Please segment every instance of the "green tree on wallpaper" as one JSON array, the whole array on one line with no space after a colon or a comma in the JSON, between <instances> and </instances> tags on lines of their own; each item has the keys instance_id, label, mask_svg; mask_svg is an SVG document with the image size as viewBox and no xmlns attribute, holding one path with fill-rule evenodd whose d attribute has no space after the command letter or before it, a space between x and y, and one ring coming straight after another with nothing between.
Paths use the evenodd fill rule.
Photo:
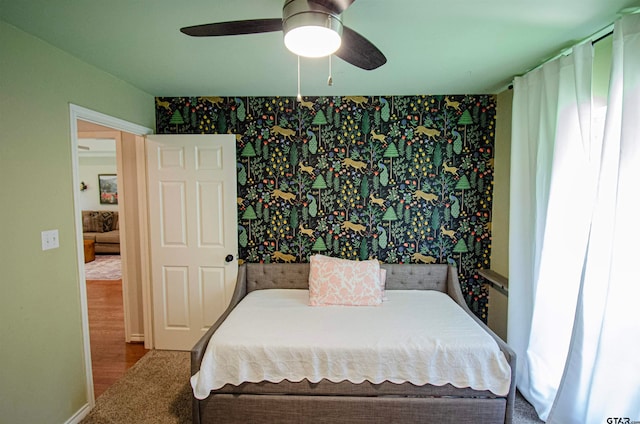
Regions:
<instances>
[{"instance_id":1,"label":"green tree on wallpaper","mask_svg":"<svg viewBox=\"0 0 640 424\"><path fill-rule=\"evenodd\" d=\"M477 122L479 121L480 109L480 103L478 102L473 102L472 115L474 116L472 117L473 121Z\"/></svg>"},{"instance_id":2,"label":"green tree on wallpaper","mask_svg":"<svg viewBox=\"0 0 640 424\"><path fill-rule=\"evenodd\" d=\"M335 255L339 255L340 251L340 243L338 239L334 239L333 242L333 254Z\"/></svg>"},{"instance_id":3,"label":"green tree on wallpaper","mask_svg":"<svg viewBox=\"0 0 640 424\"><path fill-rule=\"evenodd\" d=\"M461 116L458 121L458 125L463 125L464 127L464 145L466 148L467 129L467 125L472 124L473 124L473 119L472 121L471 115L468 110L465 110Z\"/></svg>"},{"instance_id":4,"label":"green tree on wallpaper","mask_svg":"<svg viewBox=\"0 0 640 424\"><path fill-rule=\"evenodd\" d=\"M334 111L333 107L331 103L328 103L330 104L326 107L325 112L326 120L329 122L333 122L333 111Z\"/></svg>"},{"instance_id":5,"label":"green tree on wallpaper","mask_svg":"<svg viewBox=\"0 0 640 424\"><path fill-rule=\"evenodd\" d=\"M169 122L170 124L174 124L176 129L176 133L178 130L178 125L183 125L184 121L182 116L179 111L179 110L176 109L173 113Z\"/></svg>"},{"instance_id":6,"label":"green tree on wallpaper","mask_svg":"<svg viewBox=\"0 0 640 424\"><path fill-rule=\"evenodd\" d=\"M292 145L290 149L289 156L289 161L292 166L296 166L297 163L298 165L298 150L295 145Z\"/></svg>"},{"instance_id":7,"label":"green tree on wallpaper","mask_svg":"<svg viewBox=\"0 0 640 424\"><path fill-rule=\"evenodd\" d=\"M317 189L318 191L318 210L320 211L322 210L321 203L321 190L327 188L327 185L325 180L321 173L316 178L312 186L313 189Z\"/></svg>"},{"instance_id":8,"label":"green tree on wallpaper","mask_svg":"<svg viewBox=\"0 0 640 424\"><path fill-rule=\"evenodd\" d=\"M459 272L461 272L462 268L462 255L463 253L467 253L469 251L467 245L464 240L464 239L460 238L457 242L453 249L454 254L455 253L459 253Z\"/></svg>"},{"instance_id":9,"label":"green tree on wallpaper","mask_svg":"<svg viewBox=\"0 0 640 424\"><path fill-rule=\"evenodd\" d=\"M293 231L294 235L299 225L298 209L294 207L291 211L289 218L289 222Z\"/></svg>"},{"instance_id":10,"label":"green tree on wallpaper","mask_svg":"<svg viewBox=\"0 0 640 424\"><path fill-rule=\"evenodd\" d=\"M248 237L250 241L251 239L251 221L257 219L257 216L255 211L252 205L249 205L245 211L244 212L241 218L243 220L248 221Z\"/></svg>"},{"instance_id":11,"label":"green tree on wallpaper","mask_svg":"<svg viewBox=\"0 0 640 424\"><path fill-rule=\"evenodd\" d=\"M393 178L393 158L396 158L400 156L398 151L394 142L391 142L387 148L384 153L384 158L389 158L390 162L389 163L389 173L392 178Z\"/></svg>"},{"instance_id":12,"label":"green tree on wallpaper","mask_svg":"<svg viewBox=\"0 0 640 424\"><path fill-rule=\"evenodd\" d=\"M247 162L248 176L249 180L251 177L250 173L251 167L251 158L256 156L256 152L251 142L248 142L241 152L241 157L243 157L247 158Z\"/></svg>"},{"instance_id":13,"label":"green tree on wallpaper","mask_svg":"<svg viewBox=\"0 0 640 424\"><path fill-rule=\"evenodd\" d=\"M219 113L217 123L217 130L218 134L226 134L227 132L227 127L225 115L224 113Z\"/></svg>"},{"instance_id":14,"label":"green tree on wallpaper","mask_svg":"<svg viewBox=\"0 0 640 424\"><path fill-rule=\"evenodd\" d=\"M365 238L364 237L361 241L359 249L359 259L362 260L367 260L369 257L369 252L367 242Z\"/></svg>"},{"instance_id":15,"label":"green tree on wallpaper","mask_svg":"<svg viewBox=\"0 0 640 424\"><path fill-rule=\"evenodd\" d=\"M389 236L392 242L393 240L393 235L391 227L391 223L398 220L398 217L393 207L389 207L385 212L385 213L382 218L383 221L387 221L389 226Z\"/></svg>"},{"instance_id":16,"label":"green tree on wallpaper","mask_svg":"<svg viewBox=\"0 0 640 424\"><path fill-rule=\"evenodd\" d=\"M369 196L370 193L368 180L365 176L365 178L363 178L360 186L360 193L361 197L363 200L363 205L366 204L366 200Z\"/></svg>"},{"instance_id":17,"label":"green tree on wallpaper","mask_svg":"<svg viewBox=\"0 0 640 424\"><path fill-rule=\"evenodd\" d=\"M262 221L266 223L269 221L270 217L270 210L267 203L266 203L262 210Z\"/></svg>"},{"instance_id":18,"label":"green tree on wallpaper","mask_svg":"<svg viewBox=\"0 0 640 424\"><path fill-rule=\"evenodd\" d=\"M318 237L313 246L312 247L312 251L321 252L323 252L327 250L326 244L322 238L323 237Z\"/></svg>"},{"instance_id":19,"label":"green tree on wallpaper","mask_svg":"<svg viewBox=\"0 0 640 424\"><path fill-rule=\"evenodd\" d=\"M441 221L439 209L435 208L431 216L431 228L435 229L439 229L441 225Z\"/></svg>"},{"instance_id":20,"label":"green tree on wallpaper","mask_svg":"<svg viewBox=\"0 0 640 424\"><path fill-rule=\"evenodd\" d=\"M185 103L185 104L182 111L182 115L183 119L185 122L186 123L190 122L191 118L190 117L190 106Z\"/></svg>"},{"instance_id":21,"label":"green tree on wallpaper","mask_svg":"<svg viewBox=\"0 0 640 424\"><path fill-rule=\"evenodd\" d=\"M438 142L434 148L433 158L433 162L435 169L434 173L438 173L440 168L441 168L443 161L442 150L440 145Z\"/></svg>"},{"instance_id":22,"label":"green tree on wallpaper","mask_svg":"<svg viewBox=\"0 0 640 424\"><path fill-rule=\"evenodd\" d=\"M327 170L326 175L326 179L327 187L331 188L332 187L334 192L337 193L341 188L341 182L340 178L333 178L333 174L331 170ZM339 167L339 164L335 166Z\"/></svg>"},{"instance_id":23,"label":"green tree on wallpaper","mask_svg":"<svg viewBox=\"0 0 640 424\"><path fill-rule=\"evenodd\" d=\"M333 235L327 232L324 238L320 236L317 238L322 239L323 239L322 243L325 245L327 253L325 254L329 255L332 253L328 253L332 250L333 243L332 245L333 237Z\"/></svg>"},{"instance_id":24,"label":"green tree on wallpaper","mask_svg":"<svg viewBox=\"0 0 640 424\"><path fill-rule=\"evenodd\" d=\"M198 117L195 111L190 114L190 120L192 128L196 128L197 127Z\"/></svg>"},{"instance_id":25,"label":"green tree on wallpaper","mask_svg":"<svg viewBox=\"0 0 640 424\"><path fill-rule=\"evenodd\" d=\"M361 128L361 130L365 137L365 140L371 129L370 126L370 118L369 114L365 109L362 115Z\"/></svg>"},{"instance_id":26,"label":"green tree on wallpaper","mask_svg":"<svg viewBox=\"0 0 640 424\"><path fill-rule=\"evenodd\" d=\"M464 209L464 190L470 189L471 187L468 179L465 174L463 174L458 181L455 187L456 190L460 190L462 192L461 199L461 208Z\"/></svg>"},{"instance_id":27,"label":"green tree on wallpaper","mask_svg":"<svg viewBox=\"0 0 640 424\"><path fill-rule=\"evenodd\" d=\"M318 139L320 146L322 142L321 135L322 125L324 125L328 123L325 115L321 108L320 110L317 111L315 116L312 122L313 125L318 125Z\"/></svg>"},{"instance_id":28,"label":"green tree on wallpaper","mask_svg":"<svg viewBox=\"0 0 640 424\"><path fill-rule=\"evenodd\" d=\"M229 118L231 126L234 130L233 132L237 133L238 131L237 124L238 126L237 112L235 108L236 107L232 107L229 113Z\"/></svg>"}]
</instances>

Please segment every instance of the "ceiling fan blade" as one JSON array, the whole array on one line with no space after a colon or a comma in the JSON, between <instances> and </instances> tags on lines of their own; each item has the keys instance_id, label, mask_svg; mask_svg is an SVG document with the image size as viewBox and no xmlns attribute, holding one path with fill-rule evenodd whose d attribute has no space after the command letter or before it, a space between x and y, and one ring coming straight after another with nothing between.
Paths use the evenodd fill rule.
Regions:
<instances>
[{"instance_id":1,"label":"ceiling fan blade","mask_svg":"<svg viewBox=\"0 0 640 424\"><path fill-rule=\"evenodd\" d=\"M267 19L261 19L234 21L198 25L181 28L180 31L186 35L198 37L237 35L282 31L282 18L269 18Z\"/></svg>"},{"instance_id":2,"label":"ceiling fan blade","mask_svg":"<svg viewBox=\"0 0 640 424\"><path fill-rule=\"evenodd\" d=\"M373 70L385 64L387 60L383 53L374 45L361 35L345 26L343 27L342 42L341 46L335 55L349 63L365 70Z\"/></svg>"},{"instance_id":3,"label":"ceiling fan blade","mask_svg":"<svg viewBox=\"0 0 640 424\"><path fill-rule=\"evenodd\" d=\"M355 2L355 0L309 0L312 2L321 6L325 8L333 11L338 14L342 13L351 6L351 4Z\"/></svg>"}]
</instances>

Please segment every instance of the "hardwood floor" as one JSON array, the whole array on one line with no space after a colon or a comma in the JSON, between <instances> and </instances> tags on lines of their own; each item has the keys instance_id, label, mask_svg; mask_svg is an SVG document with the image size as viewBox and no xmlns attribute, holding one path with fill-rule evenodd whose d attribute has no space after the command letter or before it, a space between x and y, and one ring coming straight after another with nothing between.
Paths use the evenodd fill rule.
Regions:
<instances>
[{"instance_id":1,"label":"hardwood floor","mask_svg":"<svg viewBox=\"0 0 640 424\"><path fill-rule=\"evenodd\" d=\"M110 386L115 382L148 351L142 343L125 343L124 324L124 313L122 301L122 280L87 280L87 294L91 352L95 398L99 397Z\"/></svg>"}]
</instances>

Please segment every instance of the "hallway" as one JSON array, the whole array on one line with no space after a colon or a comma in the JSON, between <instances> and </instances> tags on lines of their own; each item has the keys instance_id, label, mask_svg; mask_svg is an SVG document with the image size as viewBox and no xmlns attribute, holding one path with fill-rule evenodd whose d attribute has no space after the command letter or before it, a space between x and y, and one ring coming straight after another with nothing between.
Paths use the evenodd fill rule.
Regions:
<instances>
[{"instance_id":1,"label":"hallway","mask_svg":"<svg viewBox=\"0 0 640 424\"><path fill-rule=\"evenodd\" d=\"M91 353L95 398L100 396L148 351L142 343L125 343L124 322L124 314L122 300L122 280L87 280L87 292Z\"/></svg>"}]
</instances>

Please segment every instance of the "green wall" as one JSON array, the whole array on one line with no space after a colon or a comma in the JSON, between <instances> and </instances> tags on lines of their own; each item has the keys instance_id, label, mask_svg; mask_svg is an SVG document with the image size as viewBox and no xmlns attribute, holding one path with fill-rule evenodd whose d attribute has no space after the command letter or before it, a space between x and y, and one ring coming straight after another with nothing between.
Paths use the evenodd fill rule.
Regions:
<instances>
[{"instance_id":1,"label":"green wall","mask_svg":"<svg viewBox=\"0 0 640 424\"><path fill-rule=\"evenodd\" d=\"M0 175L1 179L0 238L2 243L0 293L0 421L15 423L59 423L67 421L87 403L76 240L74 217L69 102L150 128L155 126L153 97L39 40L0 20ZM41 251L40 232L48 229L59 229L60 249Z\"/></svg>"},{"instance_id":2,"label":"green wall","mask_svg":"<svg viewBox=\"0 0 640 424\"><path fill-rule=\"evenodd\" d=\"M594 52L593 83L593 89L594 105L597 106L606 104L608 96L610 76L611 72L613 41L613 36L609 35L594 44Z\"/></svg>"},{"instance_id":3,"label":"green wall","mask_svg":"<svg viewBox=\"0 0 640 424\"><path fill-rule=\"evenodd\" d=\"M509 273L509 218L510 196L510 166L511 144L511 127L513 90L506 90L497 95L496 127L493 192L492 207L492 231L491 254L491 268L500 274L508 277Z\"/></svg>"}]
</instances>

